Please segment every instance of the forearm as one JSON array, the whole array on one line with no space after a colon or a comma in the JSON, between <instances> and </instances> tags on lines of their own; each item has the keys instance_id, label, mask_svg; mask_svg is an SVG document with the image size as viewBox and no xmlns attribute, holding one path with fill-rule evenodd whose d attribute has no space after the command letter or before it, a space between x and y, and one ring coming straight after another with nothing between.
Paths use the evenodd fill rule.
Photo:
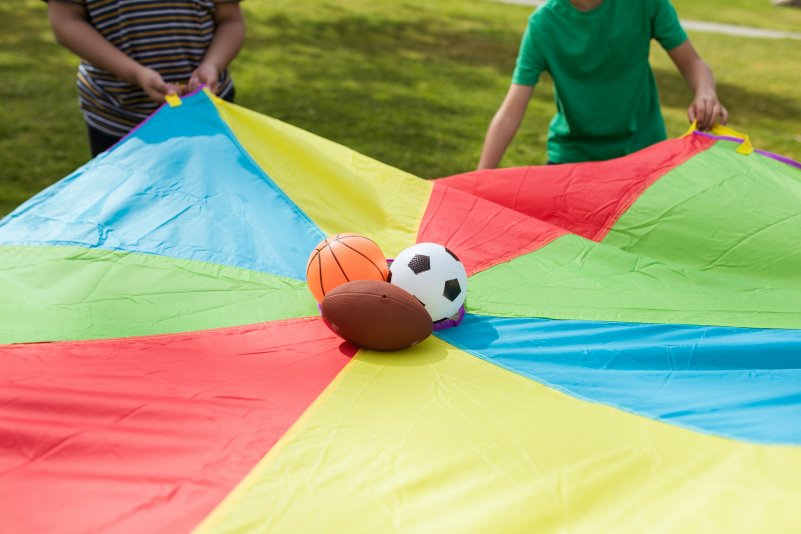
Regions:
<instances>
[{"instance_id":1,"label":"forearm","mask_svg":"<svg viewBox=\"0 0 801 534\"><path fill-rule=\"evenodd\" d=\"M534 88L533 86L521 85L513 83L510 88L502 104L490 124L484 143L478 167L480 169L492 169L498 166L505 152L515 135L521 123Z\"/></svg>"},{"instance_id":2,"label":"forearm","mask_svg":"<svg viewBox=\"0 0 801 534\"><path fill-rule=\"evenodd\" d=\"M232 18L221 22L217 25L213 39L206 53L203 58L202 63L213 66L219 73L226 69L236 56L241 48L244 41L245 31L244 21L241 16Z\"/></svg>"},{"instance_id":3,"label":"forearm","mask_svg":"<svg viewBox=\"0 0 801 534\"><path fill-rule=\"evenodd\" d=\"M686 68L686 72L682 72L690 88L696 96L701 95L709 95L716 94L716 84L714 76L711 69L704 61L699 58L691 62Z\"/></svg>"},{"instance_id":4,"label":"forearm","mask_svg":"<svg viewBox=\"0 0 801 534\"><path fill-rule=\"evenodd\" d=\"M519 127L522 120L522 116L510 116L501 110L495 116L491 122L487 132L478 166L478 169L493 169L498 167L508 147L515 135Z\"/></svg>"},{"instance_id":5,"label":"forearm","mask_svg":"<svg viewBox=\"0 0 801 534\"><path fill-rule=\"evenodd\" d=\"M75 18L65 18L51 15L51 23L54 34L58 43L67 48L96 67L101 68L110 72L121 79L130 83L136 83L137 75L142 66L119 50L107 40L92 26L87 21Z\"/></svg>"},{"instance_id":6,"label":"forearm","mask_svg":"<svg viewBox=\"0 0 801 534\"><path fill-rule=\"evenodd\" d=\"M675 48L667 52L692 91L696 96L703 95L716 95L716 85L714 76L711 69L696 52L691 42L688 40L682 44Z\"/></svg>"},{"instance_id":7,"label":"forearm","mask_svg":"<svg viewBox=\"0 0 801 534\"><path fill-rule=\"evenodd\" d=\"M481 150L481 158L478 163L478 169L495 169L500 163L503 155L514 137L526 113L526 108L534 90L534 85L521 85L513 83L509 89L500 108L493 118L484 141L484 146Z\"/></svg>"},{"instance_id":8,"label":"forearm","mask_svg":"<svg viewBox=\"0 0 801 534\"><path fill-rule=\"evenodd\" d=\"M668 51L669 55L694 94L694 99L688 109L688 118L690 122L696 122L699 128L706 129L713 127L718 120L724 124L728 121L728 112L717 98L715 78L710 68L697 53L688 39L687 41L677 47Z\"/></svg>"}]
</instances>

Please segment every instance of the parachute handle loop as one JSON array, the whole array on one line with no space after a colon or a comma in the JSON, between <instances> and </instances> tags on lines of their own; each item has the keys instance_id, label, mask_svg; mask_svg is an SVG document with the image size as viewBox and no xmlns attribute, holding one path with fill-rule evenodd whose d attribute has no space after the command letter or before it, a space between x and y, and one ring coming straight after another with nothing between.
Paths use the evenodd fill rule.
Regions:
<instances>
[{"instance_id":1,"label":"parachute handle loop","mask_svg":"<svg viewBox=\"0 0 801 534\"><path fill-rule=\"evenodd\" d=\"M736 151L741 154L746 155L750 154L755 150L748 135L739 132L721 124L715 124L710 131L714 135L730 137L736 138L742 140L742 142ZM694 120L689 128L681 137L682 138L688 137L698 130L697 120Z\"/></svg>"}]
</instances>

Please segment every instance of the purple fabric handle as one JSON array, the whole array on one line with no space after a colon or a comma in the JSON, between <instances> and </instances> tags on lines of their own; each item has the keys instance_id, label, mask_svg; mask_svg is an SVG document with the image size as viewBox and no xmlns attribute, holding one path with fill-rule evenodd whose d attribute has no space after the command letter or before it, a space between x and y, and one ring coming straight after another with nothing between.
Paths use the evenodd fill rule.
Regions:
<instances>
[{"instance_id":1,"label":"purple fabric handle","mask_svg":"<svg viewBox=\"0 0 801 534\"><path fill-rule=\"evenodd\" d=\"M457 326L461 323L464 317L465 313L465 308L463 304L459 309L456 314L447 319L437 322L433 324L433 331L438 331Z\"/></svg>"},{"instance_id":2,"label":"purple fabric handle","mask_svg":"<svg viewBox=\"0 0 801 534\"><path fill-rule=\"evenodd\" d=\"M435 323L433 323L433 331L438 331L457 326L461 323L463 319L465 314L465 309L463 304L456 313L452 316L448 318ZM391 266L395 258L387 258L388 267L392 267Z\"/></svg>"},{"instance_id":3,"label":"purple fabric handle","mask_svg":"<svg viewBox=\"0 0 801 534\"><path fill-rule=\"evenodd\" d=\"M770 158L786 164L796 168L801 169L801 163L798 162L790 158L770 152L759 149L755 149L755 152ZM716 140L724 140L742 144L745 140L735 137L714 135L710 133L698 131L694 131L693 134L699 135Z\"/></svg>"}]
</instances>

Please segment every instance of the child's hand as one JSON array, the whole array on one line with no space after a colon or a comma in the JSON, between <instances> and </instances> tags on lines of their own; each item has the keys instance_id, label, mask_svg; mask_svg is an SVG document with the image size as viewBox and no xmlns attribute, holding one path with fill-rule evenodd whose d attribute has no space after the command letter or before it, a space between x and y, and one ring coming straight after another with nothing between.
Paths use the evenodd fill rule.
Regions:
<instances>
[{"instance_id":1,"label":"child's hand","mask_svg":"<svg viewBox=\"0 0 801 534\"><path fill-rule=\"evenodd\" d=\"M729 113L720 102L717 96L714 92L697 94L694 100L688 109L688 117L691 123L696 120L698 121L698 129L705 130L709 129L717 123L724 124L728 123Z\"/></svg>"},{"instance_id":2,"label":"child's hand","mask_svg":"<svg viewBox=\"0 0 801 534\"><path fill-rule=\"evenodd\" d=\"M158 72L146 67L144 67L137 72L136 78L136 82L155 103L163 103L167 94L178 94L178 87L173 84L166 83Z\"/></svg>"},{"instance_id":3,"label":"child's hand","mask_svg":"<svg viewBox=\"0 0 801 534\"><path fill-rule=\"evenodd\" d=\"M193 73L190 78L186 88L187 92L195 91L200 85L205 84L212 92L216 94L219 82L219 72L217 68L210 64L205 64L201 63Z\"/></svg>"}]
</instances>

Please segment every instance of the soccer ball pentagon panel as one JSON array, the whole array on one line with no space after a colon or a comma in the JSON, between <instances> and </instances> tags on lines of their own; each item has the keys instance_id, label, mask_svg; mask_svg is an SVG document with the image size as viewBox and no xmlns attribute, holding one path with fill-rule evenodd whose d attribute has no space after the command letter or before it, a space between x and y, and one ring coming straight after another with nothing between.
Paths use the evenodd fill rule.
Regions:
<instances>
[{"instance_id":1,"label":"soccer ball pentagon panel","mask_svg":"<svg viewBox=\"0 0 801 534\"><path fill-rule=\"evenodd\" d=\"M423 305L434 323L447 319L456 314L465 300L467 289L467 275L463 264L454 254L442 245L434 243L419 243L402 251L394 260L390 268L390 282L400 287L415 296Z\"/></svg>"}]
</instances>

